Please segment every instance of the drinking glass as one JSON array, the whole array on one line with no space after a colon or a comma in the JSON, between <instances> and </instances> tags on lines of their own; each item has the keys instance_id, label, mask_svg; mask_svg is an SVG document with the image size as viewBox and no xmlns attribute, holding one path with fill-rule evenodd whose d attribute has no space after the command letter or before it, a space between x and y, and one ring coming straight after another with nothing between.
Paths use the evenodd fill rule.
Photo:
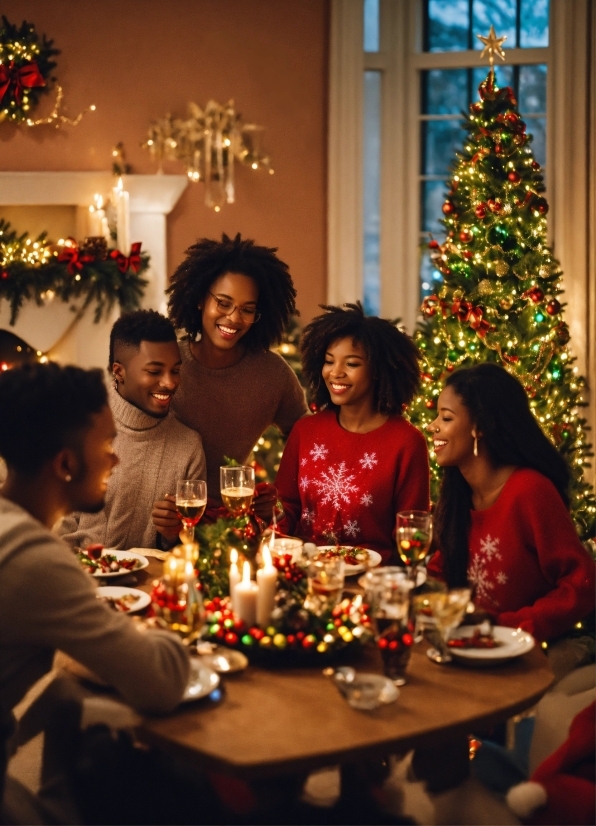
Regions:
<instances>
[{"instance_id":1,"label":"drinking glass","mask_svg":"<svg viewBox=\"0 0 596 826\"><path fill-rule=\"evenodd\" d=\"M340 601L344 586L344 563L342 559L336 558L315 559L309 560L307 568L308 591L304 607L319 615L328 610L332 610Z\"/></svg>"},{"instance_id":2,"label":"drinking glass","mask_svg":"<svg viewBox=\"0 0 596 826\"><path fill-rule=\"evenodd\" d=\"M194 541L194 528L201 518L205 510L207 502L207 491L206 482L202 480L178 480L176 490L176 508L183 524L183 529L180 533L180 537L183 543L191 545Z\"/></svg>"},{"instance_id":3,"label":"drinking glass","mask_svg":"<svg viewBox=\"0 0 596 826\"><path fill-rule=\"evenodd\" d=\"M255 472L253 467L247 466L221 466L220 471L220 488L222 500L231 515L236 518L246 514L250 510L254 496L255 484Z\"/></svg>"},{"instance_id":4,"label":"drinking glass","mask_svg":"<svg viewBox=\"0 0 596 826\"><path fill-rule=\"evenodd\" d=\"M424 601L436 623L436 628L438 632L435 636L438 645L427 650L427 656L435 662L441 664L451 662L452 657L449 651L447 642L450 632L459 625L467 609L471 595L471 588L458 588L447 591L437 591L424 594Z\"/></svg>"},{"instance_id":5,"label":"drinking glass","mask_svg":"<svg viewBox=\"0 0 596 826\"><path fill-rule=\"evenodd\" d=\"M403 685L406 681L405 673L411 654L411 648L414 641L413 630L409 618L410 593L413 585L403 570L393 570L380 574L372 573L367 575L366 597L370 605L370 613L374 621L377 643L382 657L385 675L397 685Z\"/></svg>"},{"instance_id":6,"label":"drinking glass","mask_svg":"<svg viewBox=\"0 0 596 826\"><path fill-rule=\"evenodd\" d=\"M199 637L204 626L205 614L201 594L197 587L196 575L193 564L190 560L169 553L164 564L164 576L156 583L152 595L152 605L158 624L178 635L188 645Z\"/></svg>"},{"instance_id":7,"label":"drinking glass","mask_svg":"<svg viewBox=\"0 0 596 826\"><path fill-rule=\"evenodd\" d=\"M424 561L429 552L432 538L432 516L429 512L413 510L400 512L397 515L396 537L398 554L406 566L415 583L419 564Z\"/></svg>"}]
</instances>

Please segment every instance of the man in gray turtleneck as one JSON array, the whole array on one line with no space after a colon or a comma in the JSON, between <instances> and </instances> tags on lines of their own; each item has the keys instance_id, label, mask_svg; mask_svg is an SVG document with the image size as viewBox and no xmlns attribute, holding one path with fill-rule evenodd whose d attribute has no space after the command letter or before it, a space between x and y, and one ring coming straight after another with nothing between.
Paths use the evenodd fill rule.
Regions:
<instances>
[{"instance_id":1,"label":"man in gray turtleneck","mask_svg":"<svg viewBox=\"0 0 596 826\"><path fill-rule=\"evenodd\" d=\"M142 310L121 316L113 326L110 339L110 367L115 383L108 396L117 431L115 448L120 460L109 481L105 507L97 514L77 513L65 518L57 527L56 532L73 547L84 547L97 542L109 548L128 549L135 547L168 547L176 540L177 526L157 529L152 521L152 511L166 495L175 493L177 481L181 479L206 479L205 459L200 435L182 424L169 412L171 400L179 384L181 359L173 325L163 315L151 310Z\"/></svg>"}]
</instances>

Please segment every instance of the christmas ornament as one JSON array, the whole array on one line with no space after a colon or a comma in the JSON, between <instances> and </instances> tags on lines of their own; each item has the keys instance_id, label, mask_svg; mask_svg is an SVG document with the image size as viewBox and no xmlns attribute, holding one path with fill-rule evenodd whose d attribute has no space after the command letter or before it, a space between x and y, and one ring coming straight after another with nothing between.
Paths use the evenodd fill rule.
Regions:
<instances>
[{"instance_id":1,"label":"christmas ornament","mask_svg":"<svg viewBox=\"0 0 596 826\"><path fill-rule=\"evenodd\" d=\"M445 215L449 215L453 214L454 210L454 206L451 202L447 201L442 205L442 210Z\"/></svg>"},{"instance_id":2,"label":"christmas ornament","mask_svg":"<svg viewBox=\"0 0 596 826\"><path fill-rule=\"evenodd\" d=\"M474 210L475 214L479 219L483 219L487 213L487 205L484 203L480 203L476 205Z\"/></svg>"},{"instance_id":3,"label":"christmas ornament","mask_svg":"<svg viewBox=\"0 0 596 826\"><path fill-rule=\"evenodd\" d=\"M490 280L486 279L481 280L478 285L478 290L479 294L484 296L492 294L493 290L493 286Z\"/></svg>"},{"instance_id":4,"label":"christmas ornament","mask_svg":"<svg viewBox=\"0 0 596 826\"><path fill-rule=\"evenodd\" d=\"M523 297L529 297L533 303L537 304L541 302L544 298L544 292L538 287L534 287L525 293L524 292Z\"/></svg>"},{"instance_id":5,"label":"christmas ornament","mask_svg":"<svg viewBox=\"0 0 596 826\"><path fill-rule=\"evenodd\" d=\"M549 301L546 306L546 310L549 315L553 316L557 314L561 311L561 305L559 301L554 299Z\"/></svg>"},{"instance_id":6,"label":"christmas ornament","mask_svg":"<svg viewBox=\"0 0 596 826\"><path fill-rule=\"evenodd\" d=\"M544 215L548 213L549 209L549 205L545 198L540 198L536 199L534 203L534 207L538 210L540 214Z\"/></svg>"},{"instance_id":7,"label":"christmas ornament","mask_svg":"<svg viewBox=\"0 0 596 826\"><path fill-rule=\"evenodd\" d=\"M425 402L425 407L430 410L432 410L436 409L436 400L432 399L427 399Z\"/></svg>"},{"instance_id":8,"label":"christmas ornament","mask_svg":"<svg viewBox=\"0 0 596 826\"><path fill-rule=\"evenodd\" d=\"M502 245L509 237L508 229L503 224L495 224L488 229L487 238L490 243L496 245Z\"/></svg>"},{"instance_id":9,"label":"christmas ornament","mask_svg":"<svg viewBox=\"0 0 596 826\"><path fill-rule=\"evenodd\" d=\"M496 261L494 265L495 272L497 276L501 278L507 275L509 271L509 266L506 261L501 259Z\"/></svg>"},{"instance_id":10,"label":"christmas ornament","mask_svg":"<svg viewBox=\"0 0 596 826\"><path fill-rule=\"evenodd\" d=\"M467 244L473 241L474 237L472 233L469 229L465 228L459 233L459 237L462 242Z\"/></svg>"},{"instance_id":11,"label":"christmas ornament","mask_svg":"<svg viewBox=\"0 0 596 826\"><path fill-rule=\"evenodd\" d=\"M539 163L538 162L534 160L531 165L533 171L537 172L540 171L541 168Z\"/></svg>"},{"instance_id":12,"label":"christmas ornament","mask_svg":"<svg viewBox=\"0 0 596 826\"><path fill-rule=\"evenodd\" d=\"M510 310L513 305L513 299L508 296L503 298L499 301L499 306L506 311Z\"/></svg>"},{"instance_id":13,"label":"christmas ornament","mask_svg":"<svg viewBox=\"0 0 596 826\"><path fill-rule=\"evenodd\" d=\"M499 213L502 209L502 201L498 199L494 200L488 198L487 203L488 208L494 213Z\"/></svg>"},{"instance_id":14,"label":"christmas ornament","mask_svg":"<svg viewBox=\"0 0 596 826\"><path fill-rule=\"evenodd\" d=\"M568 343L570 339L570 334L568 326L563 321L555 328L555 332L559 342L564 345Z\"/></svg>"}]
</instances>

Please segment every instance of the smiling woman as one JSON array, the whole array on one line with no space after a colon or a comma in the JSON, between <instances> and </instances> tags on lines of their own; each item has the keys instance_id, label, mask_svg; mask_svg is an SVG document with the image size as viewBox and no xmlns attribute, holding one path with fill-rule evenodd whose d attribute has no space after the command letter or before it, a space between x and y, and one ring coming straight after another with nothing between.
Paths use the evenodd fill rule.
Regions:
<instances>
[{"instance_id":1,"label":"smiling woman","mask_svg":"<svg viewBox=\"0 0 596 826\"><path fill-rule=\"evenodd\" d=\"M303 391L294 373L284 360L268 348L279 342L291 314L296 314L295 291L287 265L276 256L276 250L260 246L249 240L223 235L221 242L203 238L187 251L187 256L172 277L169 306L170 317L177 328L186 332L186 338L180 342L182 361L180 389L172 405L178 418L201 435L207 460L209 498L219 501L219 470L226 456L244 464L259 437L269 425L275 424L285 436L307 409ZM274 494L257 497L255 508L260 517L270 517Z\"/></svg>"}]
</instances>

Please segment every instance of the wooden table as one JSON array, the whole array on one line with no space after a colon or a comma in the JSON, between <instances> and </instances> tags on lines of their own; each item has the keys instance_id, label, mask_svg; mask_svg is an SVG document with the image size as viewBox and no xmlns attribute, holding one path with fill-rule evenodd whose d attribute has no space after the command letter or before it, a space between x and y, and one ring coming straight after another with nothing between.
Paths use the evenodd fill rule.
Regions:
<instances>
[{"instance_id":1,"label":"wooden table","mask_svg":"<svg viewBox=\"0 0 596 826\"><path fill-rule=\"evenodd\" d=\"M550 686L554 677L540 648L499 667L477 669L456 665L438 666L425 655L426 644L415 645L408 671L408 682L396 703L366 712L352 709L320 668L271 670L251 666L245 671L223 678L224 696L218 705L206 700L181 707L176 713L163 718L145 718L137 731L141 740L209 768L247 778L265 777L312 770L324 766L353 761L363 757L399 753L415 747L420 765L427 763L426 778L438 771L434 784L436 790L458 783L467 761L467 734L478 733L532 706ZM383 673L379 652L371 647L355 665L359 670ZM161 564L152 560L138 587L149 590L152 578L161 572Z\"/></svg>"}]
</instances>

